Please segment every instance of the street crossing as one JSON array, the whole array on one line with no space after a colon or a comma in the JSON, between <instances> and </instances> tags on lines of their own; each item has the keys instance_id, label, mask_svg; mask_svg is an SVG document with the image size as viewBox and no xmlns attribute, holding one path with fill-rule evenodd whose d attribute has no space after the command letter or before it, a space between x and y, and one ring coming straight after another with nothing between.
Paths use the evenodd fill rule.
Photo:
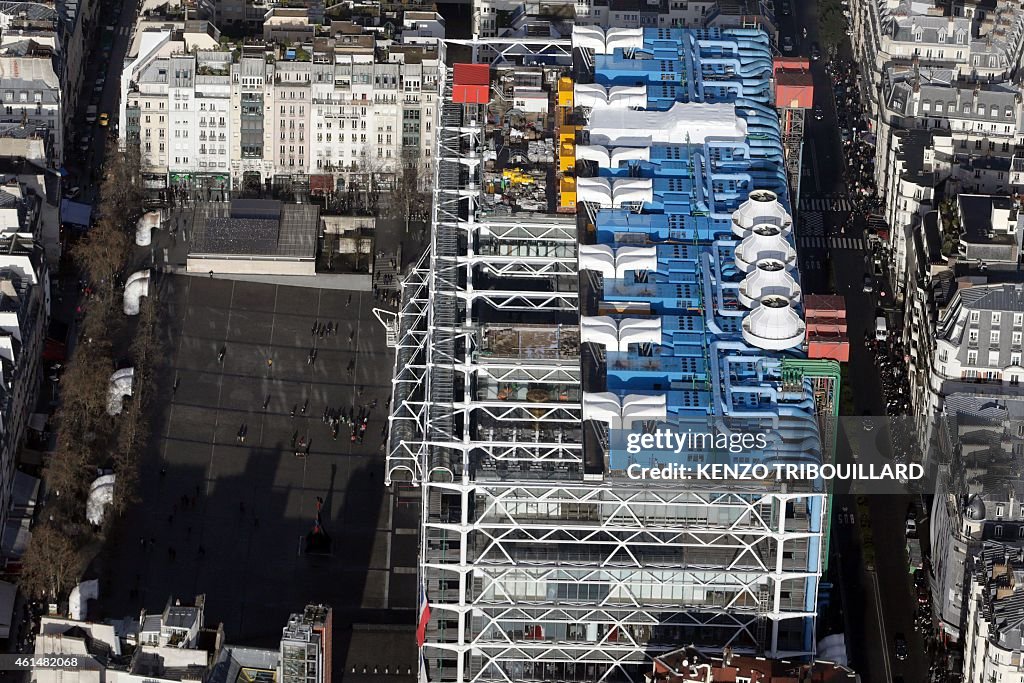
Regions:
<instances>
[{"instance_id":1,"label":"street crossing","mask_svg":"<svg viewBox=\"0 0 1024 683\"><path fill-rule=\"evenodd\" d=\"M820 211L843 212L849 212L855 210L855 205L853 201L844 197L807 197L800 200L800 211Z\"/></svg>"},{"instance_id":2,"label":"street crossing","mask_svg":"<svg viewBox=\"0 0 1024 683\"><path fill-rule=\"evenodd\" d=\"M802 237L797 240L798 248L824 248L846 250L856 250L863 251L865 247L863 238L857 237L832 237L826 238L822 236L813 236L809 237Z\"/></svg>"},{"instance_id":3,"label":"street crossing","mask_svg":"<svg viewBox=\"0 0 1024 683\"><path fill-rule=\"evenodd\" d=\"M820 212L808 212L801 215L798 227L798 234L801 236L825 236L823 216Z\"/></svg>"}]
</instances>

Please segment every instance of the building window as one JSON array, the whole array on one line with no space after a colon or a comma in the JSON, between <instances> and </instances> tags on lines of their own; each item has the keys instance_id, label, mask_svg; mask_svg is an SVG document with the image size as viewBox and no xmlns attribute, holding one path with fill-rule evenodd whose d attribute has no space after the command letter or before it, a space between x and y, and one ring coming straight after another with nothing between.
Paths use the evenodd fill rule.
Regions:
<instances>
[{"instance_id":1,"label":"building window","mask_svg":"<svg viewBox=\"0 0 1024 683\"><path fill-rule=\"evenodd\" d=\"M1002 538L1003 534L1003 526L1001 525L996 525L994 528L994 536L997 538Z\"/></svg>"},{"instance_id":2,"label":"building window","mask_svg":"<svg viewBox=\"0 0 1024 683\"><path fill-rule=\"evenodd\" d=\"M1012 344L1015 346L1020 346L1022 341L1022 332L1012 332Z\"/></svg>"},{"instance_id":3,"label":"building window","mask_svg":"<svg viewBox=\"0 0 1024 683\"><path fill-rule=\"evenodd\" d=\"M967 357L967 365L972 366L977 365L977 351L969 350Z\"/></svg>"},{"instance_id":4,"label":"building window","mask_svg":"<svg viewBox=\"0 0 1024 683\"><path fill-rule=\"evenodd\" d=\"M999 344L1000 333L997 331L992 331L990 334L990 344Z\"/></svg>"},{"instance_id":5,"label":"building window","mask_svg":"<svg viewBox=\"0 0 1024 683\"><path fill-rule=\"evenodd\" d=\"M976 344L978 341L979 334L977 329L973 329L969 331L969 343Z\"/></svg>"},{"instance_id":6,"label":"building window","mask_svg":"<svg viewBox=\"0 0 1024 683\"><path fill-rule=\"evenodd\" d=\"M977 311L971 311L970 314L970 318L969 318L971 323L975 323L979 322L980 318L980 313Z\"/></svg>"}]
</instances>

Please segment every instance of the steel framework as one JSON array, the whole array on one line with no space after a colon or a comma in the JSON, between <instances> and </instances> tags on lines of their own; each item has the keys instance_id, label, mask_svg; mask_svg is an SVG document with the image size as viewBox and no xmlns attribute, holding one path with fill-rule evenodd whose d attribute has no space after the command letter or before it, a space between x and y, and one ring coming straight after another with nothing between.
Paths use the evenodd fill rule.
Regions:
<instances>
[{"instance_id":1,"label":"steel framework","mask_svg":"<svg viewBox=\"0 0 1024 683\"><path fill-rule=\"evenodd\" d=\"M816 583L826 508L824 493L777 482L718 486L640 482L606 473L602 453L586 453L583 417L576 220L552 216L490 218L480 198L485 112L477 105L454 104L446 84L439 113L431 248L402 283L402 305L393 324L396 358L387 457L387 483L409 482L422 487L420 578L432 609L423 652L424 675L428 681L642 681L653 657L684 642L776 656L801 656L814 649L804 640L815 618Z\"/></svg>"}]
</instances>

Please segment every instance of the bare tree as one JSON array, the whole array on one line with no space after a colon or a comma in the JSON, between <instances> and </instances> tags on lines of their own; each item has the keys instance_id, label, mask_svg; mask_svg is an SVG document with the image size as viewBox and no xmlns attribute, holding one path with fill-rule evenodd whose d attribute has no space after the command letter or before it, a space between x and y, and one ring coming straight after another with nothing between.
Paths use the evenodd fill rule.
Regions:
<instances>
[{"instance_id":1,"label":"bare tree","mask_svg":"<svg viewBox=\"0 0 1024 683\"><path fill-rule=\"evenodd\" d=\"M421 219L430 205L431 197L420 171L418 155L411 150L405 153L401 170L392 196L393 200L389 202L389 208L391 215L404 221L406 235L410 234L410 223L414 220Z\"/></svg>"},{"instance_id":2,"label":"bare tree","mask_svg":"<svg viewBox=\"0 0 1024 683\"><path fill-rule=\"evenodd\" d=\"M19 582L23 591L28 595L53 601L57 601L67 596L78 581L85 567L86 559L80 540L72 537L52 522L46 522L33 529L32 537L22 561L22 569Z\"/></svg>"},{"instance_id":3,"label":"bare tree","mask_svg":"<svg viewBox=\"0 0 1024 683\"><path fill-rule=\"evenodd\" d=\"M73 248L72 255L78 265L87 276L99 295L106 298L113 292L116 277L127 260L128 250L128 237L124 229L118 225L114 209L110 209L79 243Z\"/></svg>"},{"instance_id":4,"label":"bare tree","mask_svg":"<svg viewBox=\"0 0 1024 683\"><path fill-rule=\"evenodd\" d=\"M131 503L135 502L138 477L138 454L145 450L150 434L147 408L151 401L153 388L152 373L153 366L159 356L160 344L158 333L158 314L156 298L152 295L143 299L135 335L130 348L135 369L133 399L119 421L119 431L117 445L114 450L113 463L116 474L113 509L116 514L122 514Z\"/></svg>"},{"instance_id":5,"label":"bare tree","mask_svg":"<svg viewBox=\"0 0 1024 683\"><path fill-rule=\"evenodd\" d=\"M127 145L125 150L120 149L117 140L112 138L107 144L100 195L104 209L111 208L113 215L117 215L123 220L132 221L141 209L144 197L141 154L138 145Z\"/></svg>"}]
</instances>

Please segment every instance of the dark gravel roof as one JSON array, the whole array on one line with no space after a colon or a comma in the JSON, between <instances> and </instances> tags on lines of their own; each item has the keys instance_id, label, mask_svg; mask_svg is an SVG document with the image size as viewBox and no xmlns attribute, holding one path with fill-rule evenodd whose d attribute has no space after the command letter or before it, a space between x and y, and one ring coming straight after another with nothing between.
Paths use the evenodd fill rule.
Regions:
<instances>
[{"instance_id":1,"label":"dark gravel roof","mask_svg":"<svg viewBox=\"0 0 1024 683\"><path fill-rule=\"evenodd\" d=\"M314 258L319 221L319 207L311 204L288 204L267 200L237 200L230 203L218 202L206 202L198 204L194 213L190 255L242 255L301 258Z\"/></svg>"}]
</instances>

